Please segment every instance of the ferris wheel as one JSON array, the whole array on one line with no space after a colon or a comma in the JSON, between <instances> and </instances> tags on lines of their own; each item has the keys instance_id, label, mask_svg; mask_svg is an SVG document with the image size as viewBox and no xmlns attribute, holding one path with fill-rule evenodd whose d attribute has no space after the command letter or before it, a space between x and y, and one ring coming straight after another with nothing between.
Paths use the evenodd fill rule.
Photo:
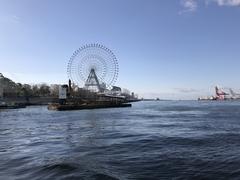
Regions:
<instances>
[{"instance_id":1,"label":"ferris wheel","mask_svg":"<svg viewBox=\"0 0 240 180\"><path fill-rule=\"evenodd\" d=\"M67 71L69 79L74 83L81 87L83 84L85 88L90 90L97 91L103 91L104 89L108 89L112 87L115 83L117 79L118 75L119 68L118 63L116 57L111 50L102 45L98 44L88 44L76 50L71 57L69 61Z\"/></svg>"}]
</instances>

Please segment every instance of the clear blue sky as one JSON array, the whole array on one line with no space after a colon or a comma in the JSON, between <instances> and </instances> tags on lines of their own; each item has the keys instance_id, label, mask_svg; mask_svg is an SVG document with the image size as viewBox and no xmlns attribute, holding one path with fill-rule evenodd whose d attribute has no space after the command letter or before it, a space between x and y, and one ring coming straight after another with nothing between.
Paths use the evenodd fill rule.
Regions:
<instances>
[{"instance_id":1,"label":"clear blue sky","mask_svg":"<svg viewBox=\"0 0 240 180\"><path fill-rule=\"evenodd\" d=\"M120 67L120 71L117 85L127 88L146 97L154 97L178 99L191 99L203 95L211 95L215 84L224 87L231 87L240 91L240 0L108 0L0 0L0 72L22 83L37 83L41 82L54 83L64 83L67 79L66 69L69 58L76 49L88 43L101 43L113 51L117 57Z\"/></svg>"}]
</instances>

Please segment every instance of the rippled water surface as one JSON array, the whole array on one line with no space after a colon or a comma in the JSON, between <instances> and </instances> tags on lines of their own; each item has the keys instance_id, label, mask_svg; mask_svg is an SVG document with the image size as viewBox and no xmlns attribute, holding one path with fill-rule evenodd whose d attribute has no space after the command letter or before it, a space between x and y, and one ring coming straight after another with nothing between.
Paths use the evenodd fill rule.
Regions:
<instances>
[{"instance_id":1,"label":"rippled water surface","mask_svg":"<svg viewBox=\"0 0 240 180\"><path fill-rule=\"evenodd\" d=\"M144 102L134 103L132 108L90 110L63 112L48 111L45 106L39 107L29 107L25 109L0 111L0 179L6 180L11 179L104 179L209 179L240 179L240 102L208 102L186 101L160 101L158 102Z\"/></svg>"}]
</instances>

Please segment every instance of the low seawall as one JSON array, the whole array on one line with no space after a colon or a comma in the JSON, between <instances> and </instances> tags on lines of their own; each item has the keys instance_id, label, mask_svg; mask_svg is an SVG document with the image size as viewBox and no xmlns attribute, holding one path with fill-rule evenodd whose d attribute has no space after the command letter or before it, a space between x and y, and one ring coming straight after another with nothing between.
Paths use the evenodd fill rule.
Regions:
<instances>
[{"instance_id":1,"label":"low seawall","mask_svg":"<svg viewBox=\"0 0 240 180\"><path fill-rule=\"evenodd\" d=\"M23 97L6 97L8 98L3 98L3 101L7 103L20 103L30 105L46 105L50 103L56 103L58 102L58 98L48 97L31 97L27 98Z\"/></svg>"}]
</instances>

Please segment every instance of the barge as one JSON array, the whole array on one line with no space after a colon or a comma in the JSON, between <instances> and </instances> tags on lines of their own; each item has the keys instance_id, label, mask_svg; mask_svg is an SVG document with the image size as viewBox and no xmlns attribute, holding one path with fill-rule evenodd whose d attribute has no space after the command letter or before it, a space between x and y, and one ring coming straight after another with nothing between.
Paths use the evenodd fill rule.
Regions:
<instances>
[{"instance_id":1,"label":"barge","mask_svg":"<svg viewBox=\"0 0 240 180\"><path fill-rule=\"evenodd\" d=\"M97 103L89 104L61 104L55 103L57 104L49 104L48 106L48 110L64 111L75 110L79 110L92 109L109 108L116 108L131 107L132 105L128 103L119 103L121 104L110 103L104 104L106 103L95 104Z\"/></svg>"}]
</instances>

